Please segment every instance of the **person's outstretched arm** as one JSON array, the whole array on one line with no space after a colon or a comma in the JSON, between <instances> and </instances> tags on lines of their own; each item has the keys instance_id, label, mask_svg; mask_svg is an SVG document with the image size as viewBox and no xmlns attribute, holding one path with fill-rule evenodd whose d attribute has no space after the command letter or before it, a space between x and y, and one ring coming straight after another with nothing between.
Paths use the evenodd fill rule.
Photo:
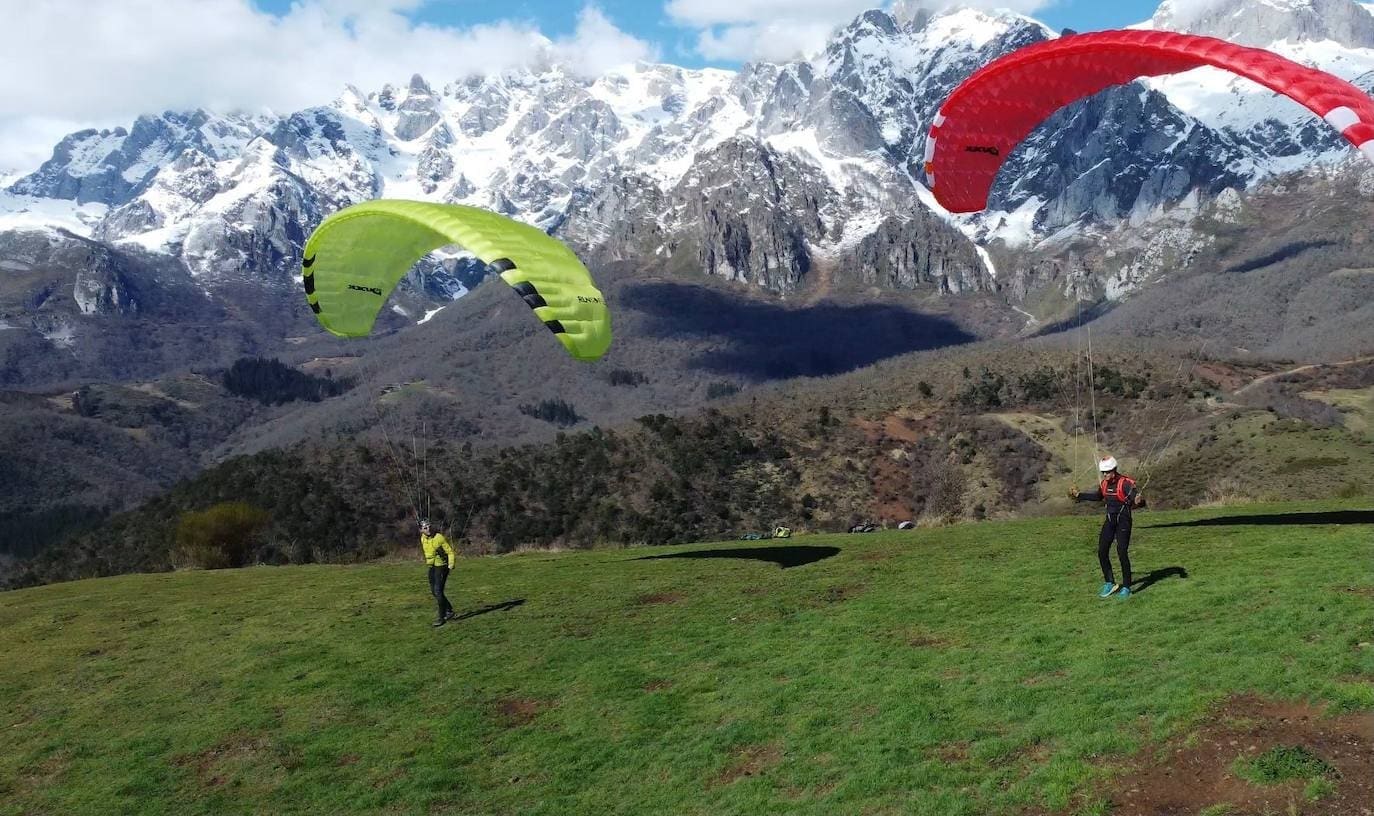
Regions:
<instances>
[{"instance_id":1,"label":"person's outstretched arm","mask_svg":"<svg viewBox=\"0 0 1374 816\"><path fill-rule=\"evenodd\" d=\"M1133 507L1143 507L1145 503L1144 498L1141 494L1139 485L1132 478L1126 481L1125 490L1126 506Z\"/></svg>"}]
</instances>

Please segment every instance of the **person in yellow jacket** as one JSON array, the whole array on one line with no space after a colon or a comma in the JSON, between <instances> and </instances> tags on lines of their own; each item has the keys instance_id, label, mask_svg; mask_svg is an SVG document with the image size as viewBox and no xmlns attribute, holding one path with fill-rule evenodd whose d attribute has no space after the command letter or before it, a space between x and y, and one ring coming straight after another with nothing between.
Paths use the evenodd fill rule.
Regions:
<instances>
[{"instance_id":1,"label":"person in yellow jacket","mask_svg":"<svg viewBox=\"0 0 1374 816\"><path fill-rule=\"evenodd\" d=\"M424 560L428 567L430 588L437 605L437 617L432 626L437 627L442 626L456 614L445 594L444 589L448 575L455 565L455 551L442 533L433 533L429 519L422 519L420 526L420 541Z\"/></svg>"}]
</instances>

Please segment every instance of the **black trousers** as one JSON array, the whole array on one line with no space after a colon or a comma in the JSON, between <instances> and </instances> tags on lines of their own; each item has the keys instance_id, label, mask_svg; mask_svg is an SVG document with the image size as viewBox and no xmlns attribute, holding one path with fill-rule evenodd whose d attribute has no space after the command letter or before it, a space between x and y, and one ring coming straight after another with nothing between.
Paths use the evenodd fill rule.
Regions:
<instances>
[{"instance_id":1,"label":"black trousers","mask_svg":"<svg viewBox=\"0 0 1374 816\"><path fill-rule=\"evenodd\" d=\"M454 610L445 594L444 589L450 571L447 566L429 566L429 580L431 592L435 599L437 606L437 614L439 618L443 618Z\"/></svg>"},{"instance_id":2,"label":"black trousers","mask_svg":"<svg viewBox=\"0 0 1374 816\"><path fill-rule=\"evenodd\" d=\"M1131 513L1127 510L1123 510L1114 515L1108 514L1099 535L1099 559L1105 583L1115 583L1110 556L1111 544L1115 541L1123 575L1122 585L1130 587L1132 576L1128 552L1131 537L1132 521Z\"/></svg>"}]
</instances>

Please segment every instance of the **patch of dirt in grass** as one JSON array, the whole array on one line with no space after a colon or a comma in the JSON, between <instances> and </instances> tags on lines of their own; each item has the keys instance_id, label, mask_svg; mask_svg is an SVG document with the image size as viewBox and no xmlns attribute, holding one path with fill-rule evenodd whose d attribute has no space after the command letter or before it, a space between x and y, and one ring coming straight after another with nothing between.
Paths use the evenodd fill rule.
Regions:
<instances>
[{"instance_id":1,"label":"patch of dirt in grass","mask_svg":"<svg viewBox=\"0 0 1374 816\"><path fill-rule=\"evenodd\" d=\"M672 681L664 679L658 679L648 683L643 687L646 692L654 692L666 689L673 685Z\"/></svg>"},{"instance_id":2,"label":"patch of dirt in grass","mask_svg":"<svg viewBox=\"0 0 1374 816\"><path fill-rule=\"evenodd\" d=\"M1021 681L1021 685L1028 687L1034 687L1063 678L1067 676L1067 672L1063 670L1058 670L1044 674L1028 677Z\"/></svg>"},{"instance_id":3,"label":"patch of dirt in grass","mask_svg":"<svg viewBox=\"0 0 1374 816\"><path fill-rule=\"evenodd\" d=\"M679 602L686 597L682 593L669 591L642 595L636 598L634 602L637 605L657 605L674 604Z\"/></svg>"},{"instance_id":4,"label":"patch of dirt in grass","mask_svg":"<svg viewBox=\"0 0 1374 816\"><path fill-rule=\"evenodd\" d=\"M1052 754L1051 746L1044 742L1036 742L1017 749L1001 762L1009 764L1020 763L1027 765L1038 765L1048 761Z\"/></svg>"},{"instance_id":5,"label":"patch of dirt in grass","mask_svg":"<svg viewBox=\"0 0 1374 816\"><path fill-rule=\"evenodd\" d=\"M1323 718L1321 710L1301 702L1275 701L1247 695L1232 698L1199 730L1155 750L1149 749L1113 769L1112 779L1099 785L1096 794L1111 801L1113 816L1155 816L1165 814L1196 814L1210 809L1227 814L1297 813L1307 816L1374 816L1374 712ZM1300 749L1335 769L1324 778L1315 800L1309 797L1311 779L1292 779L1272 784L1254 784L1236 776L1236 762L1251 762L1276 749Z\"/></svg>"},{"instance_id":6,"label":"patch of dirt in grass","mask_svg":"<svg viewBox=\"0 0 1374 816\"><path fill-rule=\"evenodd\" d=\"M594 626L586 622L575 621L565 623L560 626L560 631L563 636L577 640L586 640L597 636L599 630Z\"/></svg>"},{"instance_id":7,"label":"patch of dirt in grass","mask_svg":"<svg viewBox=\"0 0 1374 816\"><path fill-rule=\"evenodd\" d=\"M827 588L821 596L821 600L825 603L837 603L849 600L856 597L864 591L865 587L862 585L844 585L840 586L834 586Z\"/></svg>"},{"instance_id":8,"label":"patch of dirt in grass","mask_svg":"<svg viewBox=\"0 0 1374 816\"><path fill-rule=\"evenodd\" d=\"M919 630L910 630L902 633L902 641L912 648L943 648L951 644L947 639Z\"/></svg>"},{"instance_id":9,"label":"patch of dirt in grass","mask_svg":"<svg viewBox=\"0 0 1374 816\"><path fill-rule=\"evenodd\" d=\"M504 726L511 728L523 726L532 722L544 711L552 707L552 703L531 698L505 698L496 702L494 708L497 716Z\"/></svg>"},{"instance_id":10,"label":"patch of dirt in grass","mask_svg":"<svg viewBox=\"0 0 1374 816\"><path fill-rule=\"evenodd\" d=\"M33 764L23 767L18 776L18 788L22 791L31 791L40 790L57 783L70 767L72 763L71 752L62 749Z\"/></svg>"},{"instance_id":11,"label":"patch of dirt in grass","mask_svg":"<svg viewBox=\"0 0 1374 816\"><path fill-rule=\"evenodd\" d=\"M970 743L966 741L942 744L932 750L934 755L943 761L950 764L962 763L968 761L970 754Z\"/></svg>"},{"instance_id":12,"label":"patch of dirt in grass","mask_svg":"<svg viewBox=\"0 0 1374 816\"><path fill-rule=\"evenodd\" d=\"M406 770L401 767L396 767L372 781L371 786L374 790L380 790L387 787L406 776Z\"/></svg>"},{"instance_id":13,"label":"patch of dirt in grass","mask_svg":"<svg viewBox=\"0 0 1374 816\"><path fill-rule=\"evenodd\" d=\"M782 757L782 752L776 745L770 744L744 746L733 750L725 767L712 781L712 786L721 786L728 785L742 778L759 775L780 762Z\"/></svg>"},{"instance_id":14,"label":"patch of dirt in grass","mask_svg":"<svg viewBox=\"0 0 1374 816\"><path fill-rule=\"evenodd\" d=\"M812 787L789 786L783 789L783 794L789 800L795 802L823 799L830 795L838 785L834 782L828 782Z\"/></svg>"},{"instance_id":15,"label":"patch of dirt in grass","mask_svg":"<svg viewBox=\"0 0 1374 816\"><path fill-rule=\"evenodd\" d=\"M272 750L271 740L265 735L241 732L236 732L210 747L194 754L183 755L173 760L175 764L192 769L200 783L206 787L218 787L226 783L232 771L231 766L250 763L261 755Z\"/></svg>"},{"instance_id":16,"label":"patch of dirt in grass","mask_svg":"<svg viewBox=\"0 0 1374 816\"><path fill-rule=\"evenodd\" d=\"M858 554L857 559L868 562L877 562L887 560L893 557L895 553L885 550L868 550Z\"/></svg>"}]
</instances>

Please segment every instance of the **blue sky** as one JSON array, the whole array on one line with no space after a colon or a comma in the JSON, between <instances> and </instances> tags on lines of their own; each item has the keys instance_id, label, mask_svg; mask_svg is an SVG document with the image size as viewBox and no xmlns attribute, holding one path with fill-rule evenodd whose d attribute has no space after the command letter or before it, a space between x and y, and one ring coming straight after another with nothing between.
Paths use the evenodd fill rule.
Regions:
<instances>
[{"instance_id":1,"label":"blue sky","mask_svg":"<svg viewBox=\"0 0 1374 816\"><path fill-rule=\"evenodd\" d=\"M661 60L690 67L709 65L732 68L740 63L740 59L702 54L697 44L703 31L720 31L724 25L699 26L675 19L670 13L671 0L598 0L589 4L566 0L410 0L415 7L405 13L415 23L458 28L506 22L537 29L549 37L570 36L576 30L579 16L588 5L596 8L619 29L656 47ZM1035 17L1055 29L1071 28L1081 31L1118 27L1142 21L1152 15L1159 0L1001 0L976 0L975 4L991 8L1007 6ZM258 7L275 14L285 14L296 0L256 0ZM834 16L841 20L852 17L845 7L854 7L854 1L836 0ZM828 5L824 0L801 4L814 10ZM699 5L718 8L727 4L706 0ZM866 7L879 7L885 0L870 0ZM694 0L676 0L690 6Z\"/></svg>"}]
</instances>

